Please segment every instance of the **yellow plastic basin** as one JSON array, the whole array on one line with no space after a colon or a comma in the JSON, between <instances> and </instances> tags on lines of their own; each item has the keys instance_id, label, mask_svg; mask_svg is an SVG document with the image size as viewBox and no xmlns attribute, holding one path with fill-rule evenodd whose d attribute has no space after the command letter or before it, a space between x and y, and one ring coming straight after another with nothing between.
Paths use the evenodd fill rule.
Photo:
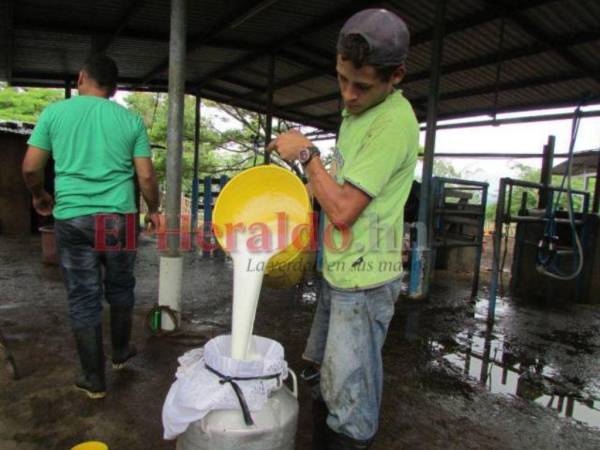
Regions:
<instances>
[{"instance_id":1,"label":"yellow plastic basin","mask_svg":"<svg viewBox=\"0 0 600 450\"><path fill-rule=\"evenodd\" d=\"M265 271L263 284L270 287L281 288L291 287L301 281L314 260L314 251L310 251L311 236L313 231L311 218L312 212L310 199L306 188L300 179L290 171L274 165L266 165L248 169L238 174L227 183L217 198L213 213L213 226L218 243L227 251L229 244L226 229L240 223L247 228L256 223L270 225L273 246L278 246L278 214L285 213L288 230L303 230L289 239L289 245L270 258Z\"/></svg>"},{"instance_id":2,"label":"yellow plastic basin","mask_svg":"<svg viewBox=\"0 0 600 450\"><path fill-rule=\"evenodd\" d=\"M89 441L77 445L71 448L73 449L70 450L109 450L108 446L105 444L101 442L97 441Z\"/></svg>"}]
</instances>

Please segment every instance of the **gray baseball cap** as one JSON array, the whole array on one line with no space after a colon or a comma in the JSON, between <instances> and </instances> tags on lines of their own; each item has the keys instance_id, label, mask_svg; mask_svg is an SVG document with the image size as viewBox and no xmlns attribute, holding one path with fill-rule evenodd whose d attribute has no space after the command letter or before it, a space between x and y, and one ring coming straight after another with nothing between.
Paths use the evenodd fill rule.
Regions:
<instances>
[{"instance_id":1,"label":"gray baseball cap","mask_svg":"<svg viewBox=\"0 0 600 450\"><path fill-rule=\"evenodd\" d=\"M366 9L355 14L345 23L340 32L337 45L338 53L341 49L342 40L348 35L356 34L362 36L369 45L369 54L365 63L373 65L391 66L403 64L407 59L410 38L408 29L404 21L395 14L385 9Z\"/></svg>"}]
</instances>

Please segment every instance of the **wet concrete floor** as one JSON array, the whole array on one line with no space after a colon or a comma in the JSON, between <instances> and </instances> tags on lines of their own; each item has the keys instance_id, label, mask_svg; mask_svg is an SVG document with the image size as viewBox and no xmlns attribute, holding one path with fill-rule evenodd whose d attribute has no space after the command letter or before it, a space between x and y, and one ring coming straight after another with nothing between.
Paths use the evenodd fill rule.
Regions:
<instances>
[{"instance_id":1,"label":"wet concrete floor","mask_svg":"<svg viewBox=\"0 0 600 450\"><path fill-rule=\"evenodd\" d=\"M399 299L384 351L385 383L380 432L372 449L600 449L600 309L586 306L545 307L510 298L499 299L496 324L487 327L486 275L484 271L479 300L471 301L469 275L437 273L430 300L422 303ZM145 325L147 312L157 301L158 255L151 239L142 240L136 272L138 279L134 340L141 352L126 370L116 374L108 371L109 394L105 400L92 402L71 388L78 364L67 320L65 294L58 268L41 264L39 237L16 239L0 238L0 331L5 338L0 344L0 358L12 353L20 378L14 381L9 370L0 365L0 450L67 449L79 442L95 439L108 443L111 450L144 450L175 449L174 443L162 439L161 408L177 367L177 357L191 348L202 346L210 337L227 332L230 325L231 299L231 265L221 259L205 259L193 254L186 254L182 334L176 337L160 338L152 336ZM257 314L255 333L278 340L284 345L289 365L298 372L304 366L300 358L315 306L315 286L306 286L301 289L263 291ZM311 434L310 397L307 386L301 386L297 450L309 450Z\"/></svg>"}]
</instances>

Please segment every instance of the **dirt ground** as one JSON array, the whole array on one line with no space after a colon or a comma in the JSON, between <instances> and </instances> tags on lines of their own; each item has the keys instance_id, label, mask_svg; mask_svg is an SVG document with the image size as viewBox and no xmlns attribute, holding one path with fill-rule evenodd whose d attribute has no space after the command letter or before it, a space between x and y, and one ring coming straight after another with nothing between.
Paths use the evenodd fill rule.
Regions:
<instances>
[{"instance_id":1,"label":"dirt ground","mask_svg":"<svg viewBox=\"0 0 600 450\"><path fill-rule=\"evenodd\" d=\"M416 303L400 298L384 351L385 382L380 431L373 449L600 449L600 309L580 306L559 309L545 305L532 305L518 299L503 298L498 303L496 324L487 327L487 272L484 268L479 299L471 300L469 274L437 273L429 301ZM175 449L175 443L162 440L161 408L177 367L177 357L191 348L202 346L209 337L229 332L231 303L231 265L222 259L206 259L187 253L185 262L183 334L175 338L153 338L145 327L145 315L157 300L158 256L153 241L143 239L136 270L138 281L134 340L141 353L123 373L108 373L109 394L105 400L92 402L71 387L76 373L76 355L66 316L66 301L59 268L40 263L40 239L35 237L20 239L0 238L0 330L5 338L6 349L13 355L20 377L16 382L0 365L0 450L67 449L82 441L94 439L106 442L112 450L144 450ZM288 291L263 289L254 333L279 340L285 347L289 365L298 372L303 366L300 358L315 306L314 285ZM309 450L311 434L310 398L307 386L301 386L297 450Z\"/></svg>"}]
</instances>

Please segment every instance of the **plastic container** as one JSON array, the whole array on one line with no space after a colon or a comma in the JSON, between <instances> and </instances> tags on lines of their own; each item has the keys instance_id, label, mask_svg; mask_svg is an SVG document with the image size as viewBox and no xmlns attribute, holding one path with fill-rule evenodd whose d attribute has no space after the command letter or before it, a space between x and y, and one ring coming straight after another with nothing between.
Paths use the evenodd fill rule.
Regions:
<instances>
[{"instance_id":1,"label":"plastic container","mask_svg":"<svg viewBox=\"0 0 600 450\"><path fill-rule=\"evenodd\" d=\"M77 445L71 448L71 450L109 450L109 447L105 444L101 442L97 441L89 441Z\"/></svg>"},{"instance_id":2,"label":"plastic container","mask_svg":"<svg viewBox=\"0 0 600 450\"><path fill-rule=\"evenodd\" d=\"M55 231L53 226L43 226L38 229L41 233L42 251L42 260L44 264L58 265L58 258Z\"/></svg>"},{"instance_id":3,"label":"plastic container","mask_svg":"<svg viewBox=\"0 0 600 450\"><path fill-rule=\"evenodd\" d=\"M227 228L240 223L247 227L255 223L278 225L278 214L285 213L288 238L288 245L272 257L267 265L263 282L266 287L287 288L299 283L314 262L315 252L310 249L312 234L312 208L307 189L300 179L290 171L274 165L266 165L248 169L238 174L227 183L217 198L213 213L213 226L218 243L227 251L228 241ZM279 245L278 227L271 227L272 245ZM293 229L304 230L294 236L290 236Z\"/></svg>"}]
</instances>

